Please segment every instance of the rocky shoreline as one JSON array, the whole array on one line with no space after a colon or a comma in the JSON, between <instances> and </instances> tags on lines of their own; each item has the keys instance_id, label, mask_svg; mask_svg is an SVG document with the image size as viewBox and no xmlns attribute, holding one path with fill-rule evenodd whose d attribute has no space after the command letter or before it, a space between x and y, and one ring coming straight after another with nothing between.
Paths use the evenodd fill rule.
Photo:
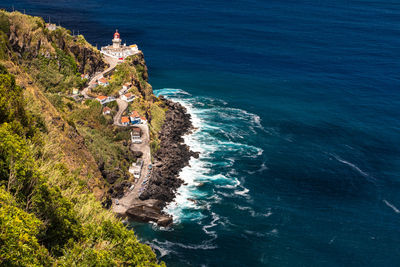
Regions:
<instances>
[{"instance_id":1,"label":"rocky shoreline","mask_svg":"<svg viewBox=\"0 0 400 267\"><path fill-rule=\"evenodd\" d=\"M181 170L186 166L188 166L190 158L193 157L197 158L200 153L191 151L189 146L184 143L183 136L191 131L193 128L190 115L185 108L179 103L168 100L161 96L161 98L165 103L168 108L165 121L160 134L160 147L154 157L154 170L153 175L146 190L142 194L140 200L155 199L162 201L164 206L175 198L175 192L180 187L183 182L178 176Z\"/></svg>"},{"instance_id":2,"label":"rocky shoreline","mask_svg":"<svg viewBox=\"0 0 400 267\"><path fill-rule=\"evenodd\" d=\"M185 108L181 104L171 101L161 96L159 97L165 104L168 109L165 120L160 133L160 147L154 156L153 174L147 187L141 195L139 200L132 204L125 213L133 220L144 222L154 221L161 226L166 226L172 224L172 218L161 210L175 198L176 190L183 184L183 180L178 177L180 172L184 167L189 165L189 161L191 157L198 157L200 153L191 151L189 146L184 143L183 136L189 133L193 128L190 115Z\"/></svg>"}]
</instances>

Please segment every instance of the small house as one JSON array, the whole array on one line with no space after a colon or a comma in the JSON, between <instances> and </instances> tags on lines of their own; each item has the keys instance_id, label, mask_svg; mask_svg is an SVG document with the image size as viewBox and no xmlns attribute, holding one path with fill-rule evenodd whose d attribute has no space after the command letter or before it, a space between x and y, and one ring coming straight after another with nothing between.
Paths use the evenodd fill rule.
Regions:
<instances>
[{"instance_id":1,"label":"small house","mask_svg":"<svg viewBox=\"0 0 400 267\"><path fill-rule=\"evenodd\" d=\"M142 143L141 136L141 129L139 127L135 127L133 128L132 129L132 130L130 134L131 134L131 139L132 143Z\"/></svg>"},{"instance_id":2,"label":"small house","mask_svg":"<svg viewBox=\"0 0 400 267\"><path fill-rule=\"evenodd\" d=\"M83 80L84 79L88 79L89 78L88 74L81 74L81 79Z\"/></svg>"},{"instance_id":3,"label":"small house","mask_svg":"<svg viewBox=\"0 0 400 267\"><path fill-rule=\"evenodd\" d=\"M135 44L129 46L133 53L137 53L139 50L138 51L138 46Z\"/></svg>"},{"instance_id":4,"label":"small house","mask_svg":"<svg viewBox=\"0 0 400 267\"><path fill-rule=\"evenodd\" d=\"M107 115L111 114L111 109L108 107L104 107L103 109L103 113L102 111L103 115Z\"/></svg>"},{"instance_id":5,"label":"small house","mask_svg":"<svg viewBox=\"0 0 400 267\"><path fill-rule=\"evenodd\" d=\"M126 90L130 89L130 88L132 85L132 83L126 83L121 87Z\"/></svg>"},{"instance_id":6,"label":"small house","mask_svg":"<svg viewBox=\"0 0 400 267\"><path fill-rule=\"evenodd\" d=\"M135 97L136 96L131 93L127 93L123 95L122 94L121 99L126 101L127 102L132 102L134 99Z\"/></svg>"},{"instance_id":7,"label":"small house","mask_svg":"<svg viewBox=\"0 0 400 267\"><path fill-rule=\"evenodd\" d=\"M104 86L108 86L109 85L109 81L103 77L98 80L98 84Z\"/></svg>"},{"instance_id":8,"label":"small house","mask_svg":"<svg viewBox=\"0 0 400 267\"><path fill-rule=\"evenodd\" d=\"M141 124L147 124L147 119L144 117L140 117L140 120Z\"/></svg>"},{"instance_id":9,"label":"small house","mask_svg":"<svg viewBox=\"0 0 400 267\"><path fill-rule=\"evenodd\" d=\"M106 96L99 96L95 99L98 100L101 104L105 104L108 100L108 97Z\"/></svg>"},{"instance_id":10,"label":"small house","mask_svg":"<svg viewBox=\"0 0 400 267\"><path fill-rule=\"evenodd\" d=\"M130 121L129 118L130 117L124 116L122 117L121 118L121 124L124 125L128 125Z\"/></svg>"},{"instance_id":11,"label":"small house","mask_svg":"<svg viewBox=\"0 0 400 267\"><path fill-rule=\"evenodd\" d=\"M46 28L51 31L53 31L57 29L57 28L56 24L46 23Z\"/></svg>"},{"instance_id":12,"label":"small house","mask_svg":"<svg viewBox=\"0 0 400 267\"><path fill-rule=\"evenodd\" d=\"M139 124L141 122L140 117L140 116L137 111L133 111L130 116L130 120L132 124Z\"/></svg>"},{"instance_id":13,"label":"small house","mask_svg":"<svg viewBox=\"0 0 400 267\"><path fill-rule=\"evenodd\" d=\"M120 96L124 95L127 91L129 89L121 88L123 89L119 90L119 94Z\"/></svg>"},{"instance_id":14,"label":"small house","mask_svg":"<svg viewBox=\"0 0 400 267\"><path fill-rule=\"evenodd\" d=\"M143 160L139 159L138 159L136 163L132 163L132 166L129 168L129 172L134 175L135 178L139 179L140 177L143 164Z\"/></svg>"},{"instance_id":15,"label":"small house","mask_svg":"<svg viewBox=\"0 0 400 267\"><path fill-rule=\"evenodd\" d=\"M79 90L77 88L73 88L72 91L72 95L78 95L79 94Z\"/></svg>"}]
</instances>

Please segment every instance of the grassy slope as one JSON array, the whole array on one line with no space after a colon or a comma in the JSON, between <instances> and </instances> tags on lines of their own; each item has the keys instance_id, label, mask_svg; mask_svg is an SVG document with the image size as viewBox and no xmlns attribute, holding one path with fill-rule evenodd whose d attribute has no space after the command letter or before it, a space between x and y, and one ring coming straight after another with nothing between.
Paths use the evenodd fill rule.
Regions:
<instances>
[{"instance_id":1,"label":"grassy slope","mask_svg":"<svg viewBox=\"0 0 400 267\"><path fill-rule=\"evenodd\" d=\"M152 266L156 265L155 255L148 246L143 245L138 242L132 231L126 229L119 220L115 218L111 212L102 208L98 200L104 193L105 183L98 169L95 158L85 144L85 141L74 128L74 111L68 112L58 110L53 106L44 93L53 90L53 77L57 79L56 90L62 92L68 90L69 86L75 86L76 67L71 60L77 60L67 50L62 52L68 59L66 70L49 63L47 68L35 63L42 61L40 53L49 53L53 55L60 55L58 44L50 41L42 24L42 19L23 15L17 12L10 13L0 12L0 64L4 65L8 71L16 76L16 83L26 89L22 91L25 97L21 101L28 113L39 119L30 126L38 129L33 136L14 134L8 127L6 121L1 120L1 126L8 135L0 137L9 136L16 139L33 163L27 173L37 173L43 180L46 190L54 190L61 193L58 197L50 197L43 205L50 205L57 200L67 204L54 204L52 211L42 214L37 210L29 209L27 200L18 202L16 198L18 192L7 187L14 167L8 164L3 165L0 187L0 243L5 244L14 240L15 246L1 246L0 264L9 264L13 262L18 265L42 264L69 265L129 265ZM69 239L61 238L62 228L51 238L56 240L58 235L63 242L57 245L57 250L42 232L54 226L46 216L60 216L65 213L72 218L71 222L78 231ZM24 51L17 51L8 41L9 27L19 28L32 37ZM34 188L27 192L26 198L34 196L41 197L39 184L35 184ZM0 149L1 159L15 158L14 152L6 152ZM46 71L50 72L50 77L37 76ZM34 48L40 40L41 46L39 53ZM80 40L82 46L90 47L84 40ZM75 110L84 109L83 104ZM69 34L63 28L63 34ZM15 90L7 87L6 90ZM7 228L11 225L16 228ZM3 145L5 139L1 139Z\"/></svg>"}]
</instances>

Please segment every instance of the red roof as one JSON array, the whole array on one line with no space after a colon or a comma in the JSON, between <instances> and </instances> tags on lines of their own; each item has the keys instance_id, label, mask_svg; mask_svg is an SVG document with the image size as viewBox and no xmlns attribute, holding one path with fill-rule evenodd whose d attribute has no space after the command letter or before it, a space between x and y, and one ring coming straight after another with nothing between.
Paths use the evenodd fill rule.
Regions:
<instances>
[{"instance_id":1,"label":"red roof","mask_svg":"<svg viewBox=\"0 0 400 267\"><path fill-rule=\"evenodd\" d=\"M121 118L121 123L129 123L130 119L129 121L129 117L124 116L122 117Z\"/></svg>"},{"instance_id":2,"label":"red roof","mask_svg":"<svg viewBox=\"0 0 400 267\"><path fill-rule=\"evenodd\" d=\"M119 35L118 30L116 30L116 32L114 34L114 39L119 39L120 37L120 33Z\"/></svg>"},{"instance_id":3,"label":"red roof","mask_svg":"<svg viewBox=\"0 0 400 267\"><path fill-rule=\"evenodd\" d=\"M98 96L97 99L99 100L103 100L107 99L107 96Z\"/></svg>"},{"instance_id":4,"label":"red roof","mask_svg":"<svg viewBox=\"0 0 400 267\"><path fill-rule=\"evenodd\" d=\"M131 93L127 93L126 92L125 97L129 98L133 96Z\"/></svg>"},{"instance_id":5,"label":"red roof","mask_svg":"<svg viewBox=\"0 0 400 267\"><path fill-rule=\"evenodd\" d=\"M108 80L103 77L99 79L99 82L104 83L108 83Z\"/></svg>"},{"instance_id":6,"label":"red roof","mask_svg":"<svg viewBox=\"0 0 400 267\"><path fill-rule=\"evenodd\" d=\"M133 111L131 115L131 117L140 117L140 116L137 111Z\"/></svg>"},{"instance_id":7,"label":"red roof","mask_svg":"<svg viewBox=\"0 0 400 267\"><path fill-rule=\"evenodd\" d=\"M146 118L145 117L141 117L140 116L141 120L146 120Z\"/></svg>"},{"instance_id":8,"label":"red roof","mask_svg":"<svg viewBox=\"0 0 400 267\"><path fill-rule=\"evenodd\" d=\"M104 107L103 110L103 112L110 111L112 110L108 107Z\"/></svg>"}]
</instances>

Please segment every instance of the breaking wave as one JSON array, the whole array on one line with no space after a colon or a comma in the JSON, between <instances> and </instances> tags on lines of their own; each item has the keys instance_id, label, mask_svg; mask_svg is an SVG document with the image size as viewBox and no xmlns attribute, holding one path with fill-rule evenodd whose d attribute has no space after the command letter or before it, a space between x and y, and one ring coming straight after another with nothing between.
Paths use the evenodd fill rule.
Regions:
<instances>
[{"instance_id":1,"label":"breaking wave","mask_svg":"<svg viewBox=\"0 0 400 267\"><path fill-rule=\"evenodd\" d=\"M164 209L168 214L172 215L175 223L201 219L207 216L212 220L210 227L203 227L204 232L211 235L214 233L208 229L214 226L217 214L208 212L209 206L205 202L218 200L210 198L214 193L224 197L248 198L249 189L244 186L234 165L238 160L259 158L264 151L253 144L249 144L246 140L258 130L264 131L260 117L247 111L231 107L224 101L207 97L195 97L181 89L167 88L153 91L157 95L162 95L183 105L191 115L192 123L195 129L192 133L184 136L184 141L194 151L200 152L200 157L196 159L192 158L187 166L181 171L180 178L185 182L177 191L177 197Z\"/></svg>"}]
</instances>

